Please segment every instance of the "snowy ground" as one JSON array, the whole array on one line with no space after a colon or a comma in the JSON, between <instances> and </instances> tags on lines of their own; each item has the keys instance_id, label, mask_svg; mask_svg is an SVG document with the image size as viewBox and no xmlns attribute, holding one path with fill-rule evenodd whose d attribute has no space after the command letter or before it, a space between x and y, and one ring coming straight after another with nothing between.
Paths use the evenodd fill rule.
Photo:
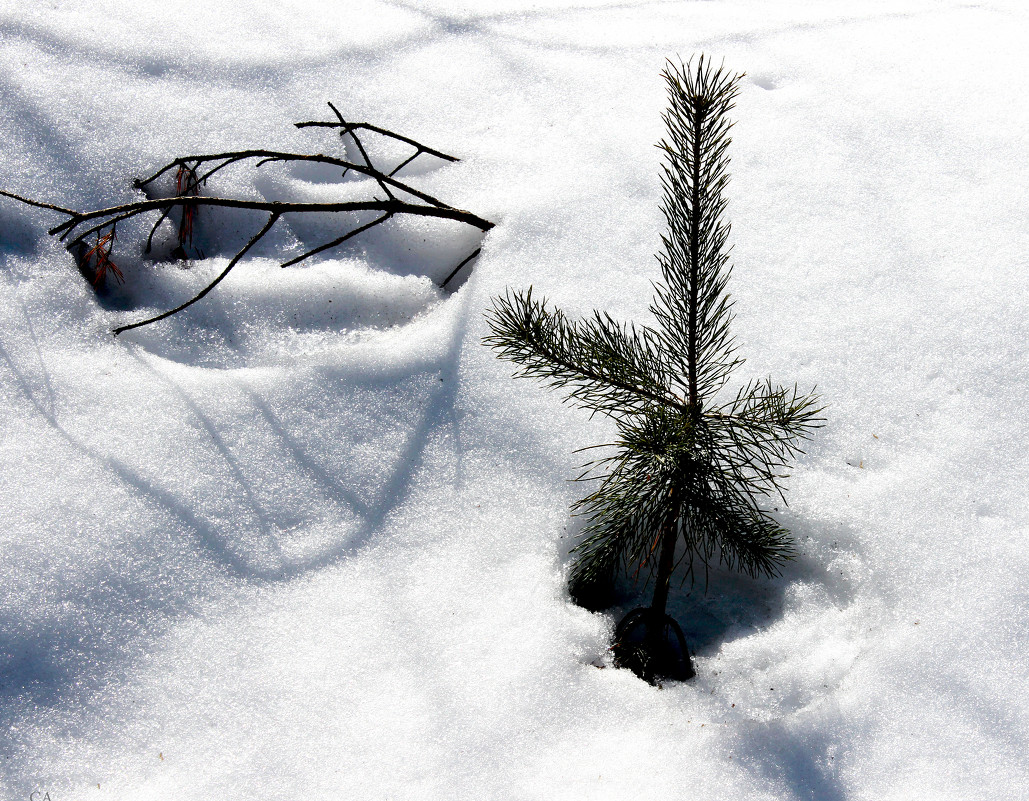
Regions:
<instances>
[{"instance_id":1,"label":"snowy ground","mask_svg":"<svg viewBox=\"0 0 1029 801\"><path fill-rule=\"evenodd\" d=\"M1029 796L1029 570L1027 488L1029 86L1025 12L1012 2L668 2L479 4L295 0L270 3L0 0L0 188L79 209L133 199L129 181L179 154L254 146L317 151L333 147L331 133L293 129L295 120L328 118L324 102L462 157L409 178L422 188L496 222L470 279L451 296L428 280L476 242L462 229L399 224L310 267L281 271L270 258L305 231L284 232L189 313L114 340L109 329L170 305L226 262L224 252L190 269L133 261L131 241L119 243L132 292L104 307L44 230L60 218L0 198L0 510L0 786L4 798L99 799L1019 799ZM524 380L479 344L491 295L531 284L570 311L645 320L657 264L662 60L703 51L748 74L737 106L730 205L742 374L820 388L830 419L797 467L783 518L803 554L778 582L715 578L708 594L679 592L672 606L698 648L697 681L658 689L602 664L613 618L571 606L564 589L577 449L611 433ZM245 192L323 192L308 173L284 173Z\"/></svg>"}]
</instances>

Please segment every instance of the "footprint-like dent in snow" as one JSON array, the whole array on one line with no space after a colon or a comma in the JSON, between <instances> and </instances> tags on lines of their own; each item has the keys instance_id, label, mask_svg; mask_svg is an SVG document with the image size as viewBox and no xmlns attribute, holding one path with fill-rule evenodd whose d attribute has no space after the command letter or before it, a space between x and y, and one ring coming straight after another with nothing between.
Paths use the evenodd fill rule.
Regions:
<instances>
[{"instance_id":1,"label":"footprint-like dent in snow","mask_svg":"<svg viewBox=\"0 0 1029 801\"><path fill-rule=\"evenodd\" d=\"M374 220L377 214L305 213L284 215L268 235L208 295L189 308L155 324L122 334L160 357L196 366L229 368L274 364L376 337L406 325L441 304L473 269L465 266L444 291L439 287L452 271L482 244L483 232L459 222L402 214L364 231L346 243L283 270L279 265ZM199 216L193 244L194 253L207 255L187 264L165 261L121 262L126 285L109 287L101 301L110 309L124 313L121 326L181 305L206 287L262 224L249 212L205 208ZM375 181L353 171L344 178L339 166L304 162L270 166L250 175L249 184L266 200L311 203L367 199L379 189ZM176 243L176 220L167 220L154 239L157 259L166 259ZM232 188L211 186L213 194L232 194Z\"/></svg>"},{"instance_id":2,"label":"footprint-like dent in snow","mask_svg":"<svg viewBox=\"0 0 1029 801\"><path fill-rule=\"evenodd\" d=\"M713 563L706 572L702 564L694 564L694 581L674 582L666 610L682 627L697 664L698 678L689 684L714 705L709 713L733 721L767 722L814 708L832 698L862 654L870 648L887 612L881 601L861 591L866 571L853 532L820 528L797 518L783 520L794 535L798 553L777 578L751 578ZM632 608L648 604L652 590L621 576L614 592L619 604L607 612L615 622Z\"/></svg>"},{"instance_id":3,"label":"footprint-like dent in snow","mask_svg":"<svg viewBox=\"0 0 1029 801\"><path fill-rule=\"evenodd\" d=\"M206 297L181 313L154 324L121 334L159 357L186 364L218 368L265 366L290 363L313 354L388 335L445 302L447 294L424 275L398 275L372 268L358 259L326 261L303 267L282 269L277 261L258 259L242 263ZM170 308L195 294L225 266L225 259L214 259L186 268L171 264L154 267L150 283L159 285L162 306ZM135 309L133 317L141 317L146 309Z\"/></svg>"}]
</instances>

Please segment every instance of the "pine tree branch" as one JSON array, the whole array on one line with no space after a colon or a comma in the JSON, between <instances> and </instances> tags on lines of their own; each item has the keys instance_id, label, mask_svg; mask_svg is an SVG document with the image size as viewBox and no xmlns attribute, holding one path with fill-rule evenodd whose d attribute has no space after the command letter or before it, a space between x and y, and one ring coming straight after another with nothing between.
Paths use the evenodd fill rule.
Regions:
<instances>
[{"instance_id":1,"label":"pine tree branch","mask_svg":"<svg viewBox=\"0 0 1029 801\"><path fill-rule=\"evenodd\" d=\"M731 107L741 76L715 71L703 56L694 69L686 65L676 66L670 62L664 73L671 103L664 117L669 136L658 145L666 157L662 178L664 197L662 207L669 231L662 237L663 251L659 256L663 280L658 286L652 310L662 327L662 337L673 359L687 375L688 397L697 415L706 399L715 394L739 361L732 356L735 348L729 329L732 303L724 289L732 269L727 267L728 253L725 247L730 227L720 219L727 203L721 195L727 183L729 132L732 124L723 118Z\"/></svg>"},{"instance_id":2,"label":"pine tree branch","mask_svg":"<svg viewBox=\"0 0 1029 801\"><path fill-rule=\"evenodd\" d=\"M559 310L548 312L545 301L535 302L531 288L525 293L515 292L496 299L486 319L494 335L484 338L483 342L499 351L499 356L522 365L524 369L517 375L541 379L555 388L571 387L568 397L586 408L615 416L639 410L653 403L684 411L687 405L668 391L662 377L664 366L654 357L653 336L647 329L626 329L598 314L593 320L569 322Z\"/></svg>"}]
</instances>

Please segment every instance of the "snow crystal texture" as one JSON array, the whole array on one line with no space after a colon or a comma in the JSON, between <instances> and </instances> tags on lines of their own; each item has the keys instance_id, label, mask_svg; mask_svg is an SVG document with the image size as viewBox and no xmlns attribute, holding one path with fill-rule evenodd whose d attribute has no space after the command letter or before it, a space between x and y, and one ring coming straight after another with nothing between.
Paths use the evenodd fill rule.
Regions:
<instances>
[{"instance_id":1,"label":"snow crystal texture","mask_svg":"<svg viewBox=\"0 0 1029 801\"><path fill-rule=\"evenodd\" d=\"M272 2L0 1L0 188L75 209L132 201L131 181L178 155L252 147L333 153L334 135L291 123L330 117L325 103L461 157L452 164L424 158L402 175L416 187L498 223L484 239L460 227L397 220L315 261L282 271L275 257L331 233L333 220L290 220L197 306L167 321L113 338L110 329L179 303L213 277L259 222L243 213L199 220L207 259L188 266L138 258L120 231L126 286L100 300L46 231L60 216L0 198L0 553L0 788L5 798L98 799L876 799L1029 798L1029 511L1029 317L1027 11L1015 2L444 2L279 0ZM697 681L654 688L611 666L606 647L617 611L596 615L570 604L563 581L579 521L569 518L580 447L605 441L612 431L523 380L479 344L490 297L529 284L568 311L647 322L661 228L659 180L663 60L703 52L747 74L737 105L729 193L741 376L819 388L829 421L798 463L780 520L795 533L800 557L774 582L713 574L709 588L677 588L670 605L697 650ZM348 188L322 170L274 168L210 186L256 198L318 199ZM435 285L481 239L483 253L455 293Z\"/></svg>"}]
</instances>

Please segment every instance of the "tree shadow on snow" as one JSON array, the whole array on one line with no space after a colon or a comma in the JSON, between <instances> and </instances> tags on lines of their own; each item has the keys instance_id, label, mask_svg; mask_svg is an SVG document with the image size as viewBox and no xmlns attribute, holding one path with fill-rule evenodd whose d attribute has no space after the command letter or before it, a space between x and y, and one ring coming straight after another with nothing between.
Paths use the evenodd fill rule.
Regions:
<instances>
[{"instance_id":1,"label":"tree shadow on snow","mask_svg":"<svg viewBox=\"0 0 1029 801\"><path fill-rule=\"evenodd\" d=\"M706 660L706 672L714 671L721 648L767 630L784 619L790 610L790 587L799 584L816 593L830 608L843 609L854 601L857 589L852 579L827 566L825 551L837 550L838 543L852 541L851 531L822 531L800 517L785 513L782 521L793 534L798 556L784 565L780 577L753 578L712 566L705 577L704 566L694 564L694 579L682 581L683 566L674 576L667 611L681 625L693 655ZM730 750L744 758L738 762L784 799L828 801L845 801L849 793L839 774L840 763L846 759L845 747L832 728L837 716L831 713L837 682L831 686L801 684L788 690L778 707L778 717L765 722L734 713L725 724L734 730ZM606 613L616 622L631 609L650 604L653 584L622 574L617 577ZM716 693L721 671L712 674L712 691ZM798 718L800 708L812 712ZM574 535L566 548L574 544Z\"/></svg>"},{"instance_id":2,"label":"tree shadow on snow","mask_svg":"<svg viewBox=\"0 0 1029 801\"><path fill-rule=\"evenodd\" d=\"M747 767L758 777L777 789L780 798L798 801L847 801L848 792L839 775L838 760L845 759L845 755L839 745L839 739L826 729L819 727L798 732L779 720L766 724L754 726L740 736L737 747L748 756Z\"/></svg>"}]
</instances>

